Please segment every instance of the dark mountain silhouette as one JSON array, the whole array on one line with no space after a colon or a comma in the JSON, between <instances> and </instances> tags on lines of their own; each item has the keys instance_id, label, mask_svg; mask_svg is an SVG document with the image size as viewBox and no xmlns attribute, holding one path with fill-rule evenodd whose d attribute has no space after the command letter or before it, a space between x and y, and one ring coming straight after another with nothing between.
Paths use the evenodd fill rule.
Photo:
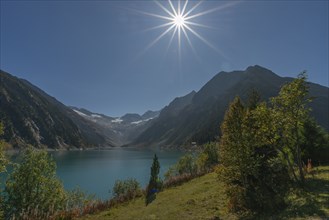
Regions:
<instances>
[{"instance_id":1,"label":"dark mountain silhouette","mask_svg":"<svg viewBox=\"0 0 329 220\"><path fill-rule=\"evenodd\" d=\"M19 148L30 144L38 148L46 147L55 149L60 148L80 148L96 146L113 146L110 135L104 135L101 127L89 122L75 112L27 81L13 76L3 71L0 71L0 121L5 125L4 139L8 142L15 148Z\"/></svg>"},{"instance_id":2,"label":"dark mountain silhouette","mask_svg":"<svg viewBox=\"0 0 329 220\"><path fill-rule=\"evenodd\" d=\"M229 103L233 100L235 96L240 96L242 100L246 101L249 93L253 90L260 92L262 100L268 100L269 98L277 95L282 85L293 80L293 78L281 77L269 70L257 65L248 67L245 71L220 72L201 88L197 93L193 92L181 98L177 98L162 110L158 118L154 120L152 125L141 134L132 144L136 146L146 146L150 147L155 146L178 147L188 145L192 142L203 143L216 139L220 134L220 126ZM312 109L311 114L324 129L329 129L328 106L329 101L328 96L329 92L329 88L313 83L309 83L310 89L310 96L315 97L314 101L309 105Z\"/></svg>"}]
</instances>

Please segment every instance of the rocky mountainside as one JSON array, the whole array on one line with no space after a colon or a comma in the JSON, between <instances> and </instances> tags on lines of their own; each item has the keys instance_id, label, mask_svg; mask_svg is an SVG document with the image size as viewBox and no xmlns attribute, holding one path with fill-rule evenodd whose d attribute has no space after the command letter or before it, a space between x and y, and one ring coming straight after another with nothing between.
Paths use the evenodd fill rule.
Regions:
<instances>
[{"instance_id":1,"label":"rocky mountainside","mask_svg":"<svg viewBox=\"0 0 329 220\"><path fill-rule=\"evenodd\" d=\"M91 122L96 124L102 128L104 134L108 133L113 134L112 139L116 146L121 146L127 144L131 142L151 125L153 120L158 117L160 111L148 111L142 115L131 113L126 114L121 117L111 117L101 114L91 112L85 109L81 109L76 107L70 107L72 110L82 117Z\"/></svg>"},{"instance_id":2,"label":"rocky mountainside","mask_svg":"<svg viewBox=\"0 0 329 220\"><path fill-rule=\"evenodd\" d=\"M216 75L197 92L193 91L185 96L176 98L167 106L160 111L148 111L142 115L129 113L119 117L112 117L90 111L82 108L68 107L58 101L27 81L13 76L0 70L0 121L4 123L5 127L4 139L16 149L30 144L36 147L46 147L55 149L62 148L77 148L127 146L141 146L146 147L161 146L173 148L190 145L191 142L204 143L216 139L220 134L220 126L229 103L238 95L245 101L252 90L257 90L261 95L263 100L267 100L272 97L277 95L282 85L293 80L293 78L281 77L269 70L256 65L249 67L243 71L221 72ZM311 96L316 99L310 104L312 116L325 128L329 131L329 98L329 88L309 82Z\"/></svg>"},{"instance_id":3,"label":"rocky mountainside","mask_svg":"<svg viewBox=\"0 0 329 220\"><path fill-rule=\"evenodd\" d=\"M5 128L4 139L15 148L19 148L30 144L38 148L46 147L55 149L60 148L80 148L98 146L114 146L112 138L110 134L104 135L101 127L85 119L77 114L72 110L27 81L13 76L3 71L0 71L0 121L4 123Z\"/></svg>"},{"instance_id":4,"label":"rocky mountainside","mask_svg":"<svg viewBox=\"0 0 329 220\"><path fill-rule=\"evenodd\" d=\"M281 77L271 71L258 65L248 67L245 71L221 72L216 75L197 92L193 92L183 97L176 99L163 109L157 119L153 121L152 125L141 134L132 144L136 146L154 146L177 147L188 145L192 142L203 143L213 140L219 135L220 130L219 128L224 116L226 110L229 104L238 94L245 101L252 90L256 90L260 93L263 100L268 100L269 98L277 95L282 85L293 80L293 78ZM328 130L329 126L328 110L329 102L328 96L329 92L329 88L313 83L309 83L310 89L310 96L315 97L314 102L309 106L313 109L311 113L318 123Z\"/></svg>"}]
</instances>

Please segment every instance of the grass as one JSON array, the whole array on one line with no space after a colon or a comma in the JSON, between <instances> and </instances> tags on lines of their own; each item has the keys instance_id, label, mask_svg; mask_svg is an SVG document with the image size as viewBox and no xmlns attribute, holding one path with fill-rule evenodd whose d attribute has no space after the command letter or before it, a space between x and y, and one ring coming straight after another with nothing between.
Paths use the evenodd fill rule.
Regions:
<instances>
[{"instance_id":1,"label":"grass","mask_svg":"<svg viewBox=\"0 0 329 220\"><path fill-rule=\"evenodd\" d=\"M128 219L149 220L202 219L210 220L225 219L237 219L237 216L225 213L225 197L223 193L223 189L222 184L218 182L217 177L215 173L211 173L192 180L182 185L168 189L158 194L156 199L150 205L146 206L142 197L97 214L85 216L80 219L87 220L100 220L117 219L130 220ZM288 207L283 211L273 216L259 216L258 219L329 219L329 166L317 168L314 177L308 175L304 189L296 189L292 190L287 199Z\"/></svg>"}]
</instances>

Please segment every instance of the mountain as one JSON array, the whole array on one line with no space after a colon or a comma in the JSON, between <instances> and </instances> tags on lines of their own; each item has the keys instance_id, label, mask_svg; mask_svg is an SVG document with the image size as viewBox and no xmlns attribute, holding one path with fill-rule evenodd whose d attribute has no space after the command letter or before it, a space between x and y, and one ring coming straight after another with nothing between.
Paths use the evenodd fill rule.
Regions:
<instances>
[{"instance_id":1,"label":"mountain","mask_svg":"<svg viewBox=\"0 0 329 220\"><path fill-rule=\"evenodd\" d=\"M220 126L229 103L238 95L242 100L246 101L249 93L253 90L257 90L261 95L263 100L267 100L272 97L277 95L282 85L293 80L293 78L281 77L267 69L257 65L248 67L245 71L221 72L216 75L197 92L193 91L186 95L175 99L167 106L160 111L148 111L141 115L132 113L126 114L121 117L112 117L90 111L86 109L66 106L37 87L25 80L15 77L4 71L0 71L0 121L4 123L5 127L4 139L17 149L28 144L39 148L46 147L55 149L62 148L77 148L127 146L142 146L146 147L161 146L175 148L183 146L189 146L191 142L204 143L215 139L219 136ZM314 101L309 105L312 109L311 114L325 129L329 130L328 100L329 88L309 82L310 96L315 97Z\"/></svg>"},{"instance_id":2,"label":"mountain","mask_svg":"<svg viewBox=\"0 0 329 220\"><path fill-rule=\"evenodd\" d=\"M13 76L3 71L0 71L0 121L5 125L4 139L15 148L20 148L29 144L40 149L46 147L55 149L62 148L81 148L97 146L115 146L112 142L112 138L110 134L104 135L101 127L85 119L75 112L27 81Z\"/></svg>"},{"instance_id":3,"label":"mountain","mask_svg":"<svg viewBox=\"0 0 329 220\"><path fill-rule=\"evenodd\" d=\"M261 99L266 100L277 95L282 85L293 80L293 78L285 77L281 77L269 70L257 65L248 67L245 71L221 72L216 75L197 92L193 92L183 97L177 98L162 110L158 118L153 121L152 125L143 132L132 144L136 146L153 146L178 147L191 144L191 142L204 143L215 139L220 133L220 125L230 102L238 95L242 100L246 101L249 93L253 90L257 90L261 95ZM328 97L329 91L327 87L312 83L308 83L310 90L310 96L315 97L314 101L309 105L312 109L312 115L320 125L329 130L328 106L329 101Z\"/></svg>"},{"instance_id":4,"label":"mountain","mask_svg":"<svg viewBox=\"0 0 329 220\"><path fill-rule=\"evenodd\" d=\"M74 107L69 107L76 113L87 120L98 125L102 130L103 135L110 134L110 135L115 146L121 146L129 143L132 141L151 125L152 120L158 117L160 111L148 111L141 115L133 113L128 113L123 116L118 118L114 117L110 117L105 115L91 112L85 109Z\"/></svg>"}]
</instances>

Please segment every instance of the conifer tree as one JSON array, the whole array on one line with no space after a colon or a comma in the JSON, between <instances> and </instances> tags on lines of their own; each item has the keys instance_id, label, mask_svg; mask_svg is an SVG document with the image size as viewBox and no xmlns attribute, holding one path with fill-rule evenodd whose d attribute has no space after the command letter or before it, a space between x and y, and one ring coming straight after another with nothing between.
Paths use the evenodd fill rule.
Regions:
<instances>
[{"instance_id":1,"label":"conifer tree","mask_svg":"<svg viewBox=\"0 0 329 220\"><path fill-rule=\"evenodd\" d=\"M228 206L229 210L235 212L242 209L246 206L246 200L243 195L245 194L246 177L248 166L242 162L243 158L248 158L245 151L243 142L243 122L245 113L245 109L239 97L236 97L229 107L224 117L224 120L221 127L222 136L220 142L220 164L221 164L217 170L220 180L224 183L225 187L225 192L229 198L229 202Z\"/></svg>"},{"instance_id":2,"label":"conifer tree","mask_svg":"<svg viewBox=\"0 0 329 220\"><path fill-rule=\"evenodd\" d=\"M156 193L160 190L159 182L160 182L159 178L160 164L158 160L157 156L155 153L153 160L153 162L151 168L151 174L150 178L149 183L146 190L146 199L145 201L146 205L147 205L153 201L156 197Z\"/></svg>"}]
</instances>

